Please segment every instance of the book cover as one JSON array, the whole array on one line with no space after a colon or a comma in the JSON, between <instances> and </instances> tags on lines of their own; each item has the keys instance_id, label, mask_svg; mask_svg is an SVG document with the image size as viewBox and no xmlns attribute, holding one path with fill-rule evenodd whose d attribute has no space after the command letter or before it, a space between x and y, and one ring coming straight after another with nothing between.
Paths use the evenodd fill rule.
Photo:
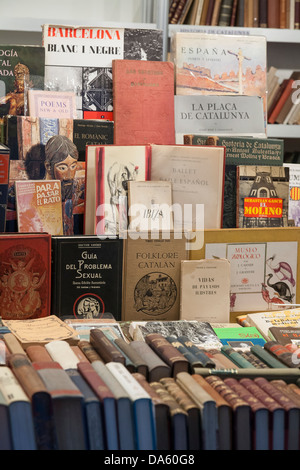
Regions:
<instances>
[{"instance_id":1,"label":"book cover","mask_svg":"<svg viewBox=\"0 0 300 470\"><path fill-rule=\"evenodd\" d=\"M267 341L270 341L269 330L272 327L292 327L298 328L300 323L300 308L291 308L293 309L288 309L271 312L265 311L252 313L248 313L247 320L250 324L252 326L256 327L258 330Z\"/></svg>"},{"instance_id":2,"label":"book cover","mask_svg":"<svg viewBox=\"0 0 300 470\"><path fill-rule=\"evenodd\" d=\"M10 155L8 147L4 146L5 145L0 145L0 232L6 232L6 220L8 200L9 179L10 163Z\"/></svg>"},{"instance_id":3,"label":"book cover","mask_svg":"<svg viewBox=\"0 0 300 470\"><path fill-rule=\"evenodd\" d=\"M171 377L171 367L157 355L149 345L144 341L135 341L135 340L130 343L130 347L141 356L147 365L148 371L147 375L147 379L149 383L157 381L164 377Z\"/></svg>"},{"instance_id":4,"label":"book cover","mask_svg":"<svg viewBox=\"0 0 300 470\"><path fill-rule=\"evenodd\" d=\"M90 335L90 343L95 349L98 353L104 363L113 362L119 362L125 365L125 356L114 344L105 334L104 332L96 328L91 330Z\"/></svg>"},{"instance_id":5,"label":"book cover","mask_svg":"<svg viewBox=\"0 0 300 470\"><path fill-rule=\"evenodd\" d=\"M289 192L289 171L288 167L268 166L239 165L237 168L237 227L243 228L258 227L288 227Z\"/></svg>"},{"instance_id":6,"label":"book cover","mask_svg":"<svg viewBox=\"0 0 300 470\"><path fill-rule=\"evenodd\" d=\"M28 45L0 45L0 53L2 58L0 68L0 73L1 77L0 84L0 116L13 115L23 116L28 114L27 99L27 91L32 88L43 90L44 86L45 62L45 47Z\"/></svg>"},{"instance_id":7,"label":"book cover","mask_svg":"<svg viewBox=\"0 0 300 470\"><path fill-rule=\"evenodd\" d=\"M114 120L115 126L114 145L146 145L150 143L161 144L175 144L174 109L174 66L172 62L152 61L113 60L112 66L113 84Z\"/></svg>"},{"instance_id":8,"label":"book cover","mask_svg":"<svg viewBox=\"0 0 300 470\"><path fill-rule=\"evenodd\" d=\"M180 318L186 320L192 320L212 322L229 322L230 312L230 265L227 259L206 259L204 260L187 260L181 262L181 280L180 303Z\"/></svg>"},{"instance_id":9,"label":"book cover","mask_svg":"<svg viewBox=\"0 0 300 470\"><path fill-rule=\"evenodd\" d=\"M59 317L70 318L77 320L91 320L104 318L108 312L117 320L121 320L122 278L123 248L123 240L109 238L100 240L97 236L78 236L66 237L52 237L52 294L51 311Z\"/></svg>"},{"instance_id":10,"label":"book cover","mask_svg":"<svg viewBox=\"0 0 300 470\"><path fill-rule=\"evenodd\" d=\"M271 326L269 329L268 333L270 340L274 340L283 345L292 344L299 346L300 344L300 329L299 327L277 326Z\"/></svg>"},{"instance_id":11,"label":"book cover","mask_svg":"<svg viewBox=\"0 0 300 470\"><path fill-rule=\"evenodd\" d=\"M17 216L18 230L19 233L30 232L45 232L53 235L63 235L63 229L62 197L61 188L61 180L25 180L15 182Z\"/></svg>"},{"instance_id":12,"label":"book cover","mask_svg":"<svg viewBox=\"0 0 300 470\"><path fill-rule=\"evenodd\" d=\"M119 234L121 227L127 229L127 205L128 181L132 180L145 181L150 179L150 146L139 146L89 146L88 144L86 158L86 181L85 204L84 233L87 235L115 235Z\"/></svg>"},{"instance_id":13,"label":"book cover","mask_svg":"<svg viewBox=\"0 0 300 470\"><path fill-rule=\"evenodd\" d=\"M77 118L76 105L75 93L73 92L45 91L47 90L28 90L28 106L29 110L28 115L33 117L48 118L66 118L73 119Z\"/></svg>"},{"instance_id":14,"label":"book cover","mask_svg":"<svg viewBox=\"0 0 300 470\"><path fill-rule=\"evenodd\" d=\"M129 230L134 229L138 231L157 230L171 230L173 229L172 198L172 183L168 181L128 181L128 214Z\"/></svg>"},{"instance_id":15,"label":"book cover","mask_svg":"<svg viewBox=\"0 0 300 470\"><path fill-rule=\"evenodd\" d=\"M231 271L231 321L235 322L235 317L244 312L272 311L288 308L294 304L298 304L297 279L299 275L298 250L299 239L297 227L291 227L269 228L222 229L220 232L208 230L204 232L204 242L202 248L190 251L190 259L200 259L217 257L226 258L230 261Z\"/></svg>"},{"instance_id":16,"label":"book cover","mask_svg":"<svg viewBox=\"0 0 300 470\"><path fill-rule=\"evenodd\" d=\"M78 118L96 118L113 120L112 61L116 59L161 61L163 57L163 31L155 29L146 29L114 27L99 27L44 24L42 28L42 44L45 48L45 90L73 91L76 93Z\"/></svg>"},{"instance_id":17,"label":"book cover","mask_svg":"<svg viewBox=\"0 0 300 470\"><path fill-rule=\"evenodd\" d=\"M48 316L50 312L51 266L51 236L48 234L2 234L0 238L0 274L1 280L0 311L2 319L23 319L43 317Z\"/></svg>"},{"instance_id":18,"label":"book cover","mask_svg":"<svg viewBox=\"0 0 300 470\"><path fill-rule=\"evenodd\" d=\"M175 232L171 232L166 235L162 232L152 234L148 232L143 232L141 237L135 237L134 234L128 233L124 243L123 284L122 317L122 321L135 320L179 320L180 296L180 263L182 259L187 259L187 254L185 240L181 237L176 237Z\"/></svg>"},{"instance_id":19,"label":"book cover","mask_svg":"<svg viewBox=\"0 0 300 470\"><path fill-rule=\"evenodd\" d=\"M295 163L296 164L290 163L284 163L284 167L289 168L289 191L288 212L288 216L289 220L293 220L295 224L298 228L300 225L300 172L299 165Z\"/></svg>"},{"instance_id":20,"label":"book cover","mask_svg":"<svg viewBox=\"0 0 300 470\"><path fill-rule=\"evenodd\" d=\"M171 51L176 67L175 73L176 89L176 95L189 95L193 94L210 95L237 95L260 96L264 102L264 113L266 109L266 76L267 72L266 61L266 39L262 36L229 35L198 33L185 33L179 32L174 35L171 44Z\"/></svg>"},{"instance_id":21,"label":"book cover","mask_svg":"<svg viewBox=\"0 0 300 470\"><path fill-rule=\"evenodd\" d=\"M214 228L221 228L222 224L223 210L224 175L225 169L225 149L222 147L171 145L151 145L151 180L162 181L171 181L172 185L172 200L174 208L174 229L179 230L187 229Z\"/></svg>"},{"instance_id":22,"label":"book cover","mask_svg":"<svg viewBox=\"0 0 300 470\"><path fill-rule=\"evenodd\" d=\"M257 329L256 327L243 327L242 329L238 328L229 328L214 328L214 330L223 345L227 345L233 348L240 349L250 349L252 346L257 345L263 346L266 341L265 339Z\"/></svg>"},{"instance_id":23,"label":"book cover","mask_svg":"<svg viewBox=\"0 0 300 470\"><path fill-rule=\"evenodd\" d=\"M165 337L158 333L153 333L145 336L145 341L162 360L171 367L171 373L172 377L176 377L178 373L183 372L189 372L189 363L182 353L169 342Z\"/></svg>"}]
</instances>

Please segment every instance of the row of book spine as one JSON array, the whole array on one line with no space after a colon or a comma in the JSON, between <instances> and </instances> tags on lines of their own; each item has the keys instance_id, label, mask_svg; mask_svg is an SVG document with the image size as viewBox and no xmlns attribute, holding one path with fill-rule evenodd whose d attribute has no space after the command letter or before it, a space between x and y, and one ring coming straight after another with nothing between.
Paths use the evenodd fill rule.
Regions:
<instances>
[{"instance_id":1,"label":"row of book spine","mask_svg":"<svg viewBox=\"0 0 300 470\"><path fill-rule=\"evenodd\" d=\"M289 77L284 79L281 81L278 76L276 67L271 66L267 75L268 91L268 123L273 124L296 125L300 124L300 106L298 96L299 94L298 89L300 74L298 71L294 71Z\"/></svg>"},{"instance_id":2,"label":"row of book spine","mask_svg":"<svg viewBox=\"0 0 300 470\"><path fill-rule=\"evenodd\" d=\"M299 29L300 25L300 5L298 0L177 0L172 0L169 9L169 24L185 24L207 26L232 26L245 27L268 28L293 29Z\"/></svg>"},{"instance_id":3,"label":"row of book spine","mask_svg":"<svg viewBox=\"0 0 300 470\"><path fill-rule=\"evenodd\" d=\"M83 449L114 450L259 450L300 450L300 390L298 385L300 374L298 367L283 364L282 359L286 361L287 353L275 342L270 342L269 348L255 347L257 361L265 361L265 355L279 357L281 366L274 362L271 366L257 368L239 353L224 346L221 350L211 354L201 351L202 355L207 357L207 365L211 365L216 356L215 367L219 367L224 357L224 364L221 369L199 366L199 358L194 368L175 346L178 341L169 342L166 338L156 334L148 334L142 346L157 354L156 363L165 358L169 363L153 381L145 369L127 367L124 350L128 353L134 341L124 346L120 340L115 343L99 329L90 330L90 341L82 340L72 347L67 341L52 341L45 345L39 344L23 347L9 331L2 335L2 349L7 349L6 362L0 367L0 392L1 402L0 447L23 450L46 449L78 450ZM6 400L11 403L23 403L22 413L17 414L13 406L3 406ZM182 368L175 369L176 362L189 363L189 369ZM147 363L146 355L139 350L141 362Z\"/></svg>"}]
</instances>

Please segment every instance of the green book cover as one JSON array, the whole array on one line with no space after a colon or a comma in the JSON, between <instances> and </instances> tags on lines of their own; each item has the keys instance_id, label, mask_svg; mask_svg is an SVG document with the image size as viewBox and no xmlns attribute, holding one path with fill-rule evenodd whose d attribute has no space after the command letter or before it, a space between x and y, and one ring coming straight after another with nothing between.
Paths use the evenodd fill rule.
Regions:
<instances>
[{"instance_id":1,"label":"green book cover","mask_svg":"<svg viewBox=\"0 0 300 470\"><path fill-rule=\"evenodd\" d=\"M227 328L214 328L214 330L223 345L227 345L235 349L238 348L250 348L255 345L263 346L266 342L262 335L259 332L256 327L248 327L234 328L229 327Z\"/></svg>"}]
</instances>

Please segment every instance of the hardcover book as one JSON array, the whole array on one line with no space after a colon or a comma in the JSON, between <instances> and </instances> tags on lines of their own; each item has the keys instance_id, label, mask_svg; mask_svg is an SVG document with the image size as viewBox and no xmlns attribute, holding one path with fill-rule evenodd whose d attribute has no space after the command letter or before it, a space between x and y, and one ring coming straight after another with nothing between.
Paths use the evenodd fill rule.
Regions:
<instances>
[{"instance_id":1,"label":"hardcover book","mask_svg":"<svg viewBox=\"0 0 300 470\"><path fill-rule=\"evenodd\" d=\"M0 84L0 116L13 115L23 116L28 114L27 99L27 91L32 88L43 90L44 86L45 62L45 51L44 47L27 45L0 45L0 53L2 58L0 68L0 73L1 77Z\"/></svg>"},{"instance_id":2,"label":"hardcover book","mask_svg":"<svg viewBox=\"0 0 300 470\"><path fill-rule=\"evenodd\" d=\"M23 180L15 182L16 203L17 213L18 233L31 232L45 232L51 235L63 235L63 220L62 205L61 180Z\"/></svg>"},{"instance_id":3,"label":"hardcover book","mask_svg":"<svg viewBox=\"0 0 300 470\"><path fill-rule=\"evenodd\" d=\"M170 232L166 234L162 232L152 234L148 232L140 233L138 238L132 233L128 232L124 244L123 282L122 321L139 320L178 320L180 304L180 261L187 258L186 245L181 233Z\"/></svg>"},{"instance_id":4,"label":"hardcover book","mask_svg":"<svg viewBox=\"0 0 300 470\"><path fill-rule=\"evenodd\" d=\"M195 259L214 258L212 257L226 258L230 261L231 271L231 290L230 299L231 321L244 312L252 313L262 311L282 310L299 302L297 287L297 281L299 274L298 250L299 240L298 227L287 227L271 228L265 227L261 228L223 229L219 231L207 230L204 234L204 242L202 248L190 251L190 258Z\"/></svg>"},{"instance_id":5,"label":"hardcover book","mask_svg":"<svg viewBox=\"0 0 300 470\"><path fill-rule=\"evenodd\" d=\"M121 229L127 229L127 203L128 181L132 180L145 181L150 179L150 146L114 146L87 146L86 161L86 181L85 204L84 234L88 235L118 235Z\"/></svg>"},{"instance_id":6,"label":"hardcover book","mask_svg":"<svg viewBox=\"0 0 300 470\"><path fill-rule=\"evenodd\" d=\"M96 118L113 120L112 61L116 59L162 61L163 57L163 34L162 30L152 29L124 28L58 25L44 24L42 28L42 43L45 48L45 90L74 91L77 97L77 107L78 117L87 118Z\"/></svg>"},{"instance_id":7,"label":"hardcover book","mask_svg":"<svg viewBox=\"0 0 300 470\"><path fill-rule=\"evenodd\" d=\"M295 163L296 164L288 163L284 163L284 167L289 168L289 190L288 213L288 219L294 221L296 227L300 227L300 178L299 165Z\"/></svg>"},{"instance_id":8,"label":"hardcover book","mask_svg":"<svg viewBox=\"0 0 300 470\"><path fill-rule=\"evenodd\" d=\"M204 260L187 260L181 262L181 280L180 303L180 318L186 320L192 320L224 323L229 322L230 312L230 265L227 259L206 259Z\"/></svg>"},{"instance_id":9,"label":"hardcover book","mask_svg":"<svg viewBox=\"0 0 300 470\"><path fill-rule=\"evenodd\" d=\"M75 93L73 92L45 91L47 90L28 90L28 105L29 111L28 115L33 117L48 118L66 118L73 119L77 118Z\"/></svg>"},{"instance_id":10,"label":"hardcover book","mask_svg":"<svg viewBox=\"0 0 300 470\"><path fill-rule=\"evenodd\" d=\"M93 346L100 356L104 363L113 362L119 362L125 365L125 359L124 355L104 333L104 332L96 328L91 330L90 335L90 342L92 346Z\"/></svg>"},{"instance_id":11,"label":"hardcover book","mask_svg":"<svg viewBox=\"0 0 300 470\"><path fill-rule=\"evenodd\" d=\"M175 74L176 84L176 94L197 95L237 95L260 96L264 102L264 111L266 112L267 67L266 44L266 38L262 36L229 35L198 33L184 33L176 32L173 37L171 43L171 51L176 68Z\"/></svg>"},{"instance_id":12,"label":"hardcover book","mask_svg":"<svg viewBox=\"0 0 300 470\"><path fill-rule=\"evenodd\" d=\"M300 344L300 328L298 327L294 327L282 326L284 327L276 326L272 326L269 328L268 335L272 341L273 339L283 345L292 344L299 346Z\"/></svg>"},{"instance_id":13,"label":"hardcover book","mask_svg":"<svg viewBox=\"0 0 300 470\"><path fill-rule=\"evenodd\" d=\"M154 181L171 181L172 185L172 200L174 207L174 229L214 228L221 228L222 224L223 208L224 175L225 169L225 149L222 147L171 145L151 145L151 175L150 179ZM176 210L176 205L180 206L181 210Z\"/></svg>"},{"instance_id":14,"label":"hardcover book","mask_svg":"<svg viewBox=\"0 0 300 470\"><path fill-rule=\"evenodd\" d=\"M59 317L70 318L77 320L91 320L104 318L109 313L117 320L121 320L122 276L123 250L123 240L109 238L100 240L97 236L77 236L67 237L52 237L52 296L51 311Z\"/></svg>"},{"instance_id":15,"label":"hardcover book","mask_svg":"<svg viewBox=\"0 0 300 470\"><path fill-rule=\"evenodd\" d=\"M239 165L237 168L237 227L241 228L260 227L288 227L289 198L289 171L288 167L270 166Z\"/></svg>"},{"instance_id":16,"label":"hardcover book","mask_svg":"<svg viewBox=\"0 0 300 470\"><path fill-rule=\"evenodd\" d=\"M150 143L159 144L175 144L174 107L174 65L170 62L152 61L112 60L114 118L115 128L114 145L146 145Z\"/></svg>"},{"instance_id":17,"label":"hardcover book","mask_svg":"<svg viewBox=\"0 0 300 470\"><path fill-rule=\"evenodd\" d=\"M171 368L171 373L172 377L176 377L178 373L183 372L189 372L189 363L182 353L177 350L165 337L158 333L153 333L145 336L145 341L161 359L165 361Z\"/></svg>"},{"instance_id":18,"label":"hardcover book","mask_svg":"<svg viewBox=\"0 0 300 470\"><path fill-rule=\"evenodd\" d=\"M9 148L2 144L0 144L0 232L6 232L6 220L8 200L9 179L10 163L10 153Z\"/></svg>"},{"instance_id":19,"label":"hardcover book","mask_svg":"<svg viewBox=\"0 0 300 470\"><path fill-rule=\"evenodd\" d=\"M1 283L0 306L0 312L2 319L19 320L38 318L48 316L50 312L51 272L51 236L48 234L2 234L0 237L0 273Z\"/></svg>"},{"instance_id":20,"label":"hardcover book","mask_svg":"<svg viewBox=\"0 0 300 470\"><path fill-rule=\"evenodd\" d=\"M148 369L147 380L148 378L149 383L157 381L164 377L171 377L171 367L156 354L148 344L144 341L133 341L130 343L130 347L141 356L147 365Z\"/></svg>"},{"instance_id":21,"label":"hardcover book","mask_svg":"<svg viewBox=\"0 0 300 470\"><path fill-rule=\"evenodd\" d=\"M263 346L266 341L259 331L254 327L232 328L213 328L223 345L227 345L233 348L238 349L250 349L252 346L257 345Z\"/></svg>"}]
</instances>

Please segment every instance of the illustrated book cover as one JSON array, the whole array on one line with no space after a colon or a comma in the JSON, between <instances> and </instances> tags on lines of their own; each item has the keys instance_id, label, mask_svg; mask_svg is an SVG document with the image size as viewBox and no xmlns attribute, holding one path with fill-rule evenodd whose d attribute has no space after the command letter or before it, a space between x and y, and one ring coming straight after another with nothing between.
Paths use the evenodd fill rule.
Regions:
<instances>
[{"instance_id":1,"label":"illustrated book cover","mask_svg":"<svg viewBox=\"0 0 300 470\"><path fill-rule=\"evenodd\" d=\"M66 118L73 119L77 118L75 92L65 92L41 90L28 90L28 115L33 117L50 118Z\"/></svg>"},{"instance_id":2,"label":"illustrated book cover","mask_svg":"<svg viewBox=\"0 0 300 470\"><path fill-rule=\"evenodd\" d=\"M31 45L0 45L1 64L0 65L0 117L8 115L16 115L23 116L28 114L28 110L27 93L29 89L35 89L44 90L45 60L45 51L44 47Z\"/></svg>"},{"instance_id":3,"label":"illustrated book cover","mask_svg":"<svg viewBox=\"0 0 300 470\"><path fill-rule=\"evenodd\" d=\"M289 171L288 167L278 166L237 165L237 215L236 217L237 227L243 228L258 227L288 227L289 195Z\"/></svg>"},{"instance_id":4,"label":"illustrated book cover","mask_svg":"<svg viewBox=\"0 0 300 470\"><path fill-rule=\"evenodd\" d=\"M267 341L273 340L272 334L269 333L270 328L276 327L279 328L299 328L300 324L300 308L288 308L283 306L281 310L272 312L268 311L261 311L247 314L247 320L251 326L256 327L258 330Z\"/></svg>"},{"instance_id":5,"label":"illustrated book cover","mask_svg":"<svg viewBox=\"0 0 300 470\"><path fill-rule=\"evenodd\" d=\"M287 167L289 170L289 190L288 213L288 219L294 221L295 226L300 227L300 169L298 164L288 163L284 163L284 167Z\"/></svg>"},{"instance_id":6,"label":"illustrated book cover","mask_svg":"<svg viewBox=\"0 0 300 470\"><path fill-rule=\"evenodd\" d=\"M113 84L114 121L115 125L114 144L119 145L146 145L150 143L159 144L175 144L174 107L174 66L172 62L157 61L123 60L113 60L112 66Z\"/></svg>"},{"instance_id":7,"label":"illustrated book cover","mask_svg":"<svg viewBox=\"0 0 300 470\"><path fill-rule=\"evenodd\" d=\"M0 237L0 276L1 282L0 305L0 313L2 319L20 320L31 318L44 317L50 315L51 268L51 235L45 234L2 234Z\"/></svg>"},{"instance_id":8,"label":"illustrated book cover","mask_svg":"<svg viewBox=\"0 0 300 470\"><path fill-rule=\"evenodd\" d=\"M141 233L136 237L134 232L128 232L124 243L123 284L122 321L141 320L178 320L180 305L180 261L187 258L186 241L182 234L158 232L153 234L149 232Z\"/></svg>"},{"instance_id":9,"label":"illustrated book cover","mask_svg":"<svg viewBox=\"0 0 300 470\"><path fill-rule=\"evenodd\" d=\"M127 207L128 181L132 180L145 181L150 179L150 146L111 146L87 146L86 163L86 181L85 204L84 234L89 235L114 235L118 234L121 228L127 228Z\"/></svg>"},{"instance_id":10,"label":"illustrated book cover","mask_svg":"<svg viewBox=\"0 0 300 470\"><path fill-rule=\"evenodd\" d=\"M42 44L45 48L45 90L74 91L76 94L78 118L106 119L113 120L113 90L112 61L116 59L163 61L163 30L131 28L77 26L45 24L42 27Z\"/></svg>"},{"instance_id":11,"label":"illustrated book cover","mask_svg":"<svg viewBox=\"0 0 300 470\"><path fill-rule=\"evenodd\" d=\"M151 145L151 175L150 179L154 181L170 181L172 184L172 200L174 207L174 229L182 230L185 223L185 228L194 229L198 226L206 229L221 228L223 215L223 199L225 164L225 149L222 147L171 145ZM176 211L176 205L182 209Z\"/></svg>"},{"instance_id":12,"label":"illustrated book cover","mask_svg":"<svg viewBox=\"0 0 300 470\"><path fill-rule=\"evenodd\" d=\"M7 213L8 195L9 182L10 160L10 153L9 148L2 144L0 144L0 232L5 232L6 228L6 219Z\"/></svg>"},{"instance_id":13,"label":"illustrated book cover","mask_svg":"<svg viewBox=\"0 0 300 470\"><path fill-rule=\"evenodd\" d=\"M117 320L121 320L122 272L123 240L115 239L100 239L96 236L74 236L52 237L52 295L51 312L60 317L81 320L92 320L104 318L109 313Z\"/></svg>"},{"instance_id":14,"label":"illustrated book cover","mask_svg":"<svg viewBox=\"0 0 300 470\"><path fill-rule=\"evenodd\" d=\"M233 323L237 316L245 312L277 311L299 303L299 293L297 287L297 281L299 277L299 236L297 227L254 228L208 230L204 234L203 244L201 248L190 251L190 259L225 258L229 260L231 269L230 318Z\"/></svg>"},{"instance_id":15,"label":"illustrated book cover","mask_svg":"<svg viewBox=\"0 0 300 470\"><path fill-rule=\"evenodd\" d=\"M17 211L18 232L22 233L27 232L45 232L54 235L63 235L63 220L62 205L61 180L21 180L15 182L16 203Z\"/></svg>"}]
</instances>

